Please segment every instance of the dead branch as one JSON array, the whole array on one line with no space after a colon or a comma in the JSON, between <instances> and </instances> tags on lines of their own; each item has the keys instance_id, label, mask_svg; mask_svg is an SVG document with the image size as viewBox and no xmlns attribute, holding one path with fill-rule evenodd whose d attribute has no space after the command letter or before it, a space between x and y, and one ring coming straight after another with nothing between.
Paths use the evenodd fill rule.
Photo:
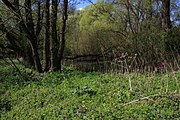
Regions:
<instances>
[{"instance_id":1,"label":"dead branch","mask_svg":"<svg viewBox=\"0 0 180 120\"><path fill-rule=\"evenodd\" d=\"M127 105L136 103L144 100L147 100L154 101L150 98L155 97L162 96L164 95L156 94L154 95L152 95L140 98L129 102L124 104L124 106Z\"/></svg>"}]
</instances>

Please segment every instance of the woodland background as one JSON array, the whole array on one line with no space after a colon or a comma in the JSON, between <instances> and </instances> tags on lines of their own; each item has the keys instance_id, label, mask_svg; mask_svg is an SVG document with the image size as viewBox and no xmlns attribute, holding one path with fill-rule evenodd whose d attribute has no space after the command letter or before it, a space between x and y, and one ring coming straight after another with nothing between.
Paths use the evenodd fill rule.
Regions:
<instances>
[{"instance_id":1,"label":"woodland background","mask_svg":"<svg viewBox=\"0 0 180 120\"><path fill-rule=\"evenodd\" d=\"M81 10L76 10L76 5L84 1L66 0L62 1L54 0L51 1L47 0L43 1L39 0L34 1L30 0L21 1L19 0L2 0L0 4L1 14L0 19L1 41L0 43L1 57L12 56L19 58L22 58L24 65L33 69L39 72L48 71L54 71L61 70L61 64L77 63L77 61L89 61L89 63L100 64L103 69L107 70L107 66L109 66L109 70L116 69L120 70L123 72L128 70L145 71L149 71L171 69L169 68L178 69L179 67L180 38L179 33L179 6L180 4L178 0L120 0L122 1L114 0L98 0L94 3L89 0L85 1L92 3Z\"/></svg>"}]
</instances>

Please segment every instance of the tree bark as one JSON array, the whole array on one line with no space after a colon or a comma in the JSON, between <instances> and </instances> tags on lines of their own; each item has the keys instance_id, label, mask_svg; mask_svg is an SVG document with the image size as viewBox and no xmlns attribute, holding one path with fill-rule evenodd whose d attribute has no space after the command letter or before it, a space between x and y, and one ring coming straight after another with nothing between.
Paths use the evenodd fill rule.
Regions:
<instances>
[{"instance_id":1,"label":"tree bark","mask_svg":"<svg viewBox=\"0 0 180 120\"><path fill-rule=\"evenodd\" d=\"M34 24L32 14L31 4L31 0L25 0L25 4L26 20L26 26L28 26L28 29L32 36L30 36L29 41L29 43L31 47L33 55L34 62L36 71L40 72L41 74L42 70L42 67L39 56L38 52L38 48L37 41L38 38L35 32L34 28Z\"/></svg>"},{"instance_id":2,"label":"tree bark","mask_svg":"<svg viewBox=\"0 0 180 120\"><path fill-rule=\"evenodd\" d=\"M45 33L44 37L45 35L44 42L44 56L45 64L44 71L47 71L45 72L49 71L50 67L50 15L49 11L50 3L49 4L50 0L46 0L45 3Z\"/></svg>"},{"instance_id":3,"label":"tree bark","mask_svg":"<svg viewBox=\"0 0 180 120\"><path fill-rule=\"evenodd\" d=\"M151 25L153 14L153 7L152 3L153 5L152 0L148 0L147 3L147 27L148 29L146 30L150 30L151 29Z\"/></svg>"},{"instance_id":4,"label":"tree bark","mask_svg":"<svg viewBox=\"0 0 180 120\"><path fill-rule=\"evenodd\" d=\"M36 33L36 36L39 36L40 30L41 32L42 24L43 12L41 17L41 7L40 0L37 0L37 20L36 31L35 35Z\"/></svg>"},{"instance_id":5,"label":"tree bark","mask_svg":"<svg viewBox=\"0 0 180 120\"><path fill-rule=\"evenodd\" d=\"M33 55L34 62L35 68L37 72L42 73L43 71L42 72L42 67L39 56L38 51L37 44L31 43L30 43ZM37 38L33 39L36 40L37 40Z\"/></svg>"},{"instance_id":6,"label":"tree bark","mask_svg":"<svg viewBox=\"0 0 180 120\"><path fill-rule=\"evenodd\" d=\"M34 58L33 60L33 55L32 51L30 47L27 47L27 50L25 50L25 55L21 57L23 57L23 64L27 67L33 69L35 69Z\"/></svg>"},{"instance_id":7,"label":"tree bark","mask_svg":"<svg viewBox=\"0 0 180 120\"><path fill-rule=\"evenodd\" d=\"M33 34L34 36L34 26L32 14L31 4L31 0L25 0L25 5L24 3L25 7L25 12L26 20L26 24L28 28L32 35ZM35 41L34 40L34 42L35 42Z\"/></svg>"},{"instance_id":8,"label":"tree bark","mask_svg":"<svg viewBox=\"0 0 180 120\"><path fill-rule=\"evenodd\" d=\"M171 28L171 24L170 15L170 0L162 0L162 11L163 25L164 30L166 31Z\"/></svg>"},{"instance_id":9,"label":"tree bark","mask_svg":"<svg viewBox=\"0 0 180 120\"><path fill-rule=\"evenodd\" d=\"M128 19L127 17L129 23L130 29L132 32L132 33L136 33L135 32L132 25L130 13L130 1L128 0L126 0L126 3L125 3L128 15L127 14Z\"/></svg>"},{"instance_id":10,"label":"tree bark","mask_svg":"<svg viewBox=\"0 0 180 120\"><path fill-rule=\"evenodd\" d=\"M61 65L62 63L61 62L63 58L64 50L65 46L65 42L66 28L66 24L68 17L68 0L64 0L64 6L62 18L63 22L62 28L61 32L62 30L61 43L61 48L59 52L59 58L60 64L60 68L61 70Z\"/></svg>"},{"instance_id":11,"label":"tree bark","mask_svg":"<svg viewBox=\"0 0 180 120\"><path fill-rule=\"evenodd\" d=\"M52 15L51 19L52 17L51 25L52 33L51 48L51 71L56 71L60 70L59 59L58 53L59 47L59 42L57 36L57 13L58 1L56 0L52 0Z\"/></svg>"}]
</instances>

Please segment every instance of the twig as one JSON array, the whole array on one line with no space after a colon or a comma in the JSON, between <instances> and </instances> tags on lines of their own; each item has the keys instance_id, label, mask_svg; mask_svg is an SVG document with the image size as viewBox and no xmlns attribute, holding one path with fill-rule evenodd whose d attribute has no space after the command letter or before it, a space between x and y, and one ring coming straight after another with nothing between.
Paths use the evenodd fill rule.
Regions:
<instances>
[{"instance_id":1,"label":"twig","mask_svg":"<svg viewBox=\"0 0 180 120\"><path fill-rule=\"evenodd\" d=\"M168 85L168 81L167 79L166 90L166 94L168 92L169 84Z\"/></svg>"},{"instance_id":2,"label":"twig","mask_svg":"<svg viewBox=\"0 0 180 120\"><path fill-rule=\"evenodd\" d=\"M8 57L12 64L10 65L17 70L19 74L23 79L28 81L29 79L21 73L20 69L17 67L13 60L9 57Z\"/></svg>"},{"instance_id":3,"label":"twig","mask_svg":"<svg viewBox=\"0 0 180 120\"><path fill-rule=\"evenodd\" d=\"M129 75L129 82L130 92L133 92L132 88L131 77Z\"/></svg>"},{"instance_id":4,"label":"twig","mask_svg":"<svg viewBox=\"0 0 180 120\"><path fill-rule=\"evenodd\" d=\"M163 95L157 94L153 95L152 95L141 98L134 100L124 104L124 106L127 105L139 102L145 100L151 100L151 101L153 100L149 98L154 97L161 96Z\"/></svg>"},{"instance_id":5,"label":"twig","mask_svg":"<svg viewBox=\"0 0 180 120\"><path fill-rule=\"evenodd\" d=\"M13 60L9 57L9 58L11 62L18 72L21 77L26 80L30 80L25 76L24 76L16 65Z\"/></svg>"}]
</instances>

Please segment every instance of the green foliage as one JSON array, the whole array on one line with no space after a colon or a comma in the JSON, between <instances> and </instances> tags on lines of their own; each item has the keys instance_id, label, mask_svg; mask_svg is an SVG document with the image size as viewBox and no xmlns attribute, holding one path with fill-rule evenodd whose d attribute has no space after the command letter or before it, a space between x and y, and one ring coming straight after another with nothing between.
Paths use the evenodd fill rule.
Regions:
<instances>
[{"instance_id":1,"label":"green foliage","mask_svg":"<svg viewBox=\"0 0 180 120\"><path fill-rule=\"evenodd\" d=\"M62 73L58 72L40 74L34 73L34 80L23 82L14 82L20 80L16 73L12 68L8 67L0 67L1 79L0 88L1 92L0 103L1 120L10 119L8 120L15 119L23 120L26 119L47 119L95 119L178 119L180 115L179 108L179 91L179 84L180 76L179 72L168 73L160 74L139 74L135 73L131 74L118 74L108 73L104 74L96 72L87 73L76 71L71 67L64 67ZM28 70L24 70L27 72L23 72L27 77L31 76L32 72ZM129 89L129 77L132 81L132 93ZM140 99L147 96L151 96L147 99L142 100ZM133 103L134 100L140 100Z\"/></svg>"},{"instance_id":2,"label":"green foliage","mask_svg":"<svg viewBox=\"0 0 180 120\"><path fill-rule=\"evenodd\" d=\"M161 57L163 53L164 51L165 53L165 47L164 36L165 36L164 32L159 32L155 30L150 30L152 31L147 32L149 31L144 31L133 34L131 39L130 40L131 52L137 53L141 55L142 58L143 56L145 60L153 61L151 60L156 59L157 59Z\"/></svg>"},{"instance_id":3,"label":"green foliage","mask_svg":"<svg viewBox=\"0 0 180 120\"><path fill-rule=\"evenodd\" d=\"M94 4L97 4L88 6L84 9L80 15L77 15L69 17L69 26L71 26L69 29L67 37L67 45L66 50L72 54L78 54L76 55L85 54L98 54L103 51L107 49L116 45L117 46L118 38L116 34L114 34L114 31L116 31L119 29L117 25L113 19L113 12L114 8L112 5L102 1L100 1Z\"/></svg>"}]
</instances>

